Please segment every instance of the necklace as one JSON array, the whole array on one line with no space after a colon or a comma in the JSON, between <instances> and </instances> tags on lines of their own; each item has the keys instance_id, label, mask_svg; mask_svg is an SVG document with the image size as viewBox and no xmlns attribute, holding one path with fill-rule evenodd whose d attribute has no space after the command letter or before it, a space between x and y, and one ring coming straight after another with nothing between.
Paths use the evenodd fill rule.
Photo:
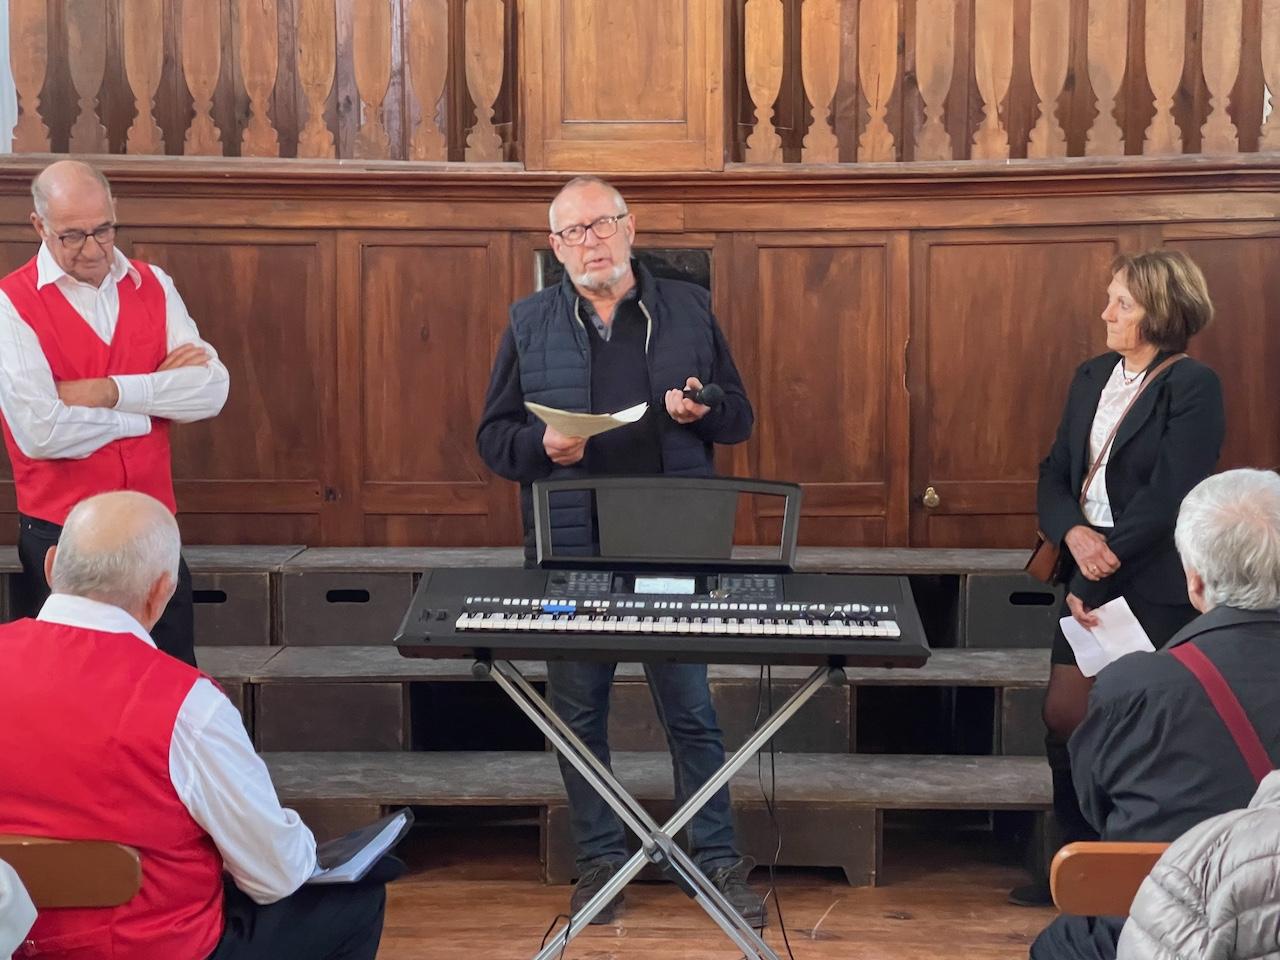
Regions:
<instances>
[{"instance_id":1,"label":"necklace","mask_svg":"<svg viewBox=\"0 0 1280 960\"><path fill-rule=\"evenodd\" d=\"M1142 370L1139 371L1130 376L1124 366L1122 360L1121 372L1123 381L1126 386L1131 385L1137 381L1146 371Z\"/></svg>"}]
</instances>

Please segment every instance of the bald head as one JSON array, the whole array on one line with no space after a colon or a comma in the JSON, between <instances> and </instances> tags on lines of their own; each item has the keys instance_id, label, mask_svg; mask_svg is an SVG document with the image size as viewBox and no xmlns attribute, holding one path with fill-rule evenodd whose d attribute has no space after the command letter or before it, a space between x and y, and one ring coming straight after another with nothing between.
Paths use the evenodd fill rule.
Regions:
<instances>
[{"instance_id":1,"label":"bald head","mask_svg":"<svg viewBox=\"0 0 1280 960\"><path fill-rule=\"evenodd\" d=\"M104 204L110 205L113 201L109 183L103 174L89 164L76 160L62 160L49 165L36 176L32 183L32 195L36 213L43 218L48 218L53 207L78 209L99 208Z\"/></svg>"},{"instance_id":2,"label":"bald head","mask_svg":"<svg viewBox=\"0 0 1280 960\"><path fill-rule=\"evenodd\" d=\"M181 539L174 517L163 504L151 497L137 492L119 491L95 496L80 502L68 516L51 560L46 560L50 585L54 592L84 597L123 608L150 630L162 612L176 584Z\"/></svg>"},{"instance_id":3,"label":"bald head","mask_svg":"<svg viewBox=\"0 0 1280 960\"><path fill-rule=\"evenodd\" d=\"M627 209L625 201L619 191L605 180L594 176L580 176L572 179L564 185L553 200L549 210L550 229L553 233L575 221L571 218L565 219L566 207L573 205L584 195L592 199L599 198L612 207L611 213L624 213Z\"/></svg>"}]
</instances>

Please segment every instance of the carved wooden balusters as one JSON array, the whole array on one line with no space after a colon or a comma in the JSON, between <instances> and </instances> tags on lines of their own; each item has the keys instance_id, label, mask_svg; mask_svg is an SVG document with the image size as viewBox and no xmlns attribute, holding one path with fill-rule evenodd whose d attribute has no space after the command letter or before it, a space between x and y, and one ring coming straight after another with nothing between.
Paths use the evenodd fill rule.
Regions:
<instances>
[{"instance_id":1,"label":"carved wooden balusters","mask_svg":"<svg viewBox=\"0 0 1280 960\"><path fill-rule=\"evenodd\" d=\"M163 24L164 0L132 0L122 6L126 74L137 105L137 113L127 135L126 146L127 153L144 154L159 154L164 152L162 133L155 116L154 106L162 75L164 52L164 38L162 29L157 28Z\"/></svg>"},{"instance_id":2,"label":"carved wooden balusters","mask_svg":"<svg viewBox=\"0 0 1280 960\"><path fill-rule=\"evenodd\" d=\"M221 28L220 3L206 2L183 2L180 25L181 35L182 66L188 88L194 101L195 115L186 133L183 153L190 155L219 155L222 151L219 133L212 116L213 100L221 63Z\"/></svg>"},{"instance_id":3,"label":"carved wooden balusters","mask_svg":"<svg viewBox=\"0 0 1280 960\"><path fill-rule=\"evenodd\" d=\"M277 0L237 0L240 20L240 39L241 71L245 89L249 99L249 122L244 132L241 148L242 156L279 156L279 137L268 116L268 104L275 86L278 62Z\"/></svg>"},{"instance_id":4,"label":"carved wooden balusters","mask_svg":"<svg viewBox=\"0 0 1280 960\"><path fill-rule=\"evenodd\" d=\"M751 163L775 164L782 162L782 143L773 123L773 106L778 94L784 68L782 0L746 0L744 11L745 43L744 60L747 84L755 109L756 123L746 143L745 159Z\"/></svg>"},{"instance_id":5,"label":"carved wooden balusters","mask_svg":"<svg viewBox=\"0 0 1280 960\"><path fill-rule=\"evenodd\" d=\"M983 121L974 135L971 153L973 159L1008 159L1010 152L1008 132L999 115L999 108L1008 91L1012 76L1013 58L1013 4L1008 0L975 0L975 19L974 64L977 83L982 101Z\"/></svg>"},{"instance_id":6,"label":"carved wooden balusters","mask_svg":"<svg viewBox=\"0 0 1280 960\"><path fill-rule=\"evenodd\" d=\"M443 96L448 75L448 0L408 0L406 58L410 84L420 112L420 119L411 141L410 160L447 160L447 140L436 120L437 107Z\"/></svg>"},{"instance_id":7,"label":"carved wooden balusters","mask_svg":"<svg viewBox=\"0 0 1280 960\"><path fill-rule=\"evenodd\" d=\"M468 161L483 162L501 161L504 157L501 139L493 125L494 105L500 91L504 61L503 45L505 9L502 0L466 0L465 25L466 49L466 75L469 92L476 108L476 122L467 137L465 157Z\"/></svg>"},{"instance_id":8,"label":"carved wooden balusters","mask_svg":"<svg viewBox=\"0 0 1280 960\"><path fill-rule=\"evenodd\" d=\"M297 75L302 96L300 118L305 117L305 123L299 134L297 152L299 157L314 158L330 158L336 156L336 141L325 121L325 104L334 83L336 60L336 20L333 0L297 0L297 17L295 51Z\"/></svg>"},{"instance_id":9,"label":"carved wooden balusters","mask_svg":"<svg viewBox=\"0 0 1280 960\"><path fill-rule=\"evenodd\" d=\"M1118 156L1125 152L1123 133L1116 119L1115 110L1126 67L1129 26L1129 5L1115 0L1088 0L1087 47L1089 77L1097 102L1098 114L1087 132L1086 153L1092 156Z\"/></svg>"},{"instance_id":10,"label":"carved wooden balusters","mask_svg":"<svg viewBox=\"0 0 1280 960\"><path fill-rule=\"evenodd\" d=\"M952 140L943 122L944 104L951 86L955 59L955 25L957 0L918 0L916 11L916 76L924 111L924 123L915 144L915 160L953 160Z\"/></svg>"},{"instance_id":11,"label":"carved wooden balusters","mask_svg":"<svg viewBox=\"0 0 1280 960\"><path fill-rule=\"evenodd\" d=\"M106 62L106 0L67 0L65 7L65 19L72 80L78 99L77 117L71 131L70 148L73 153L108 153L107 132L98 115L98 92L102 84Z\"/></svg>"},{"instance_id":12,"label":"carved wooden balusters","mask_svg":"<svg viewBox=\"0 0 1280 960\"><path fill-rule=\"evenodd\" d=\"M45 81L48 57L48 28L46 0L10 0L9 12L10 48L10 63L18 98L19 116L13 132L13 148L14 153L46 152L51 148L49 131L39 112L39 96Z\"/></svg>"}]
</instances>

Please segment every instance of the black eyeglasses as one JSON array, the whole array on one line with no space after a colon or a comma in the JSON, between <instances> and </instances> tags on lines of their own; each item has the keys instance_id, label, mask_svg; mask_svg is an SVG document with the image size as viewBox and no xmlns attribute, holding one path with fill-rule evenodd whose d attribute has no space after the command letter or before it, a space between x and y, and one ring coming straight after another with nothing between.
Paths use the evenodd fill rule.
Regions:
<instances>
[{"instance_id":1,"label":"black eyeglasses","mask_svg":"<svg viewBox=\"0 0 1280 960\"><path fill-rule=\"evenodd\" d=\"M623 213L602 217L588 224L573 225L553 233L568 245L578 245L584 242L587 230L591 230L599 240L606 239L616 234L619 226L619 222L629 216L629 211Z\"/></svg>"},{"instance_id":2,"label":"black eyeglasses","mask_svg":"<svg viewBox=\"0 0 1280 960\"><path fill-rule=\"evenodd\" d=\"M78 250L82 248L89 237L93 238L99 246L103 247L112 242L116 234L118 223L106 223L88 232L75 230L55 235L66 250Z\"/></svg>"}]
</instances>

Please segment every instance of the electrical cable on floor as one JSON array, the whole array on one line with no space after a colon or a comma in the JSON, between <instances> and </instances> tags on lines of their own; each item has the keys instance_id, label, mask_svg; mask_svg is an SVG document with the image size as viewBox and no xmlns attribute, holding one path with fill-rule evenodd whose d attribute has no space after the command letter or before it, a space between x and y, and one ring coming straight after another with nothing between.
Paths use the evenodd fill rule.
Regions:
<instances>
[{"instance_id":1,"label":"electrical cable on floor","mask_svg":"<svg viewBox=\"0 0 1280 960\"><path fill-rule=\"evenodd\" d=\"M572 917L568 915L561 913L554 918L541 939L540 950L545 948L547 940L559 921L563 918L568 924L572 924ZM557 960L563 960L569 940L566 929L566 937L560 949Z\"/></svg>"},{"instance_id":2,"label":"electrical cable on floor","mask_svg":"<svg viewBox=\"0 0 1280 960\"><path fill-rule=\"evenodd\" d=\"M764 785L762 755L757 753L757 777L760 789L776 839L775 851L769 866L769 890L764 900L766 912L769 899L773 900L784 945L790 960L795 960L789 941L776 882L776 869L782 846L782 836L776 813L776 742L771 738L768 743L770 767L770 787L767 792ZM766 691L768 715L773 715L773 683L771 666L762 666L758 685L757 712L752 725L753 729L758 728L765 705Z\"/></svg>"}]
</instances>

